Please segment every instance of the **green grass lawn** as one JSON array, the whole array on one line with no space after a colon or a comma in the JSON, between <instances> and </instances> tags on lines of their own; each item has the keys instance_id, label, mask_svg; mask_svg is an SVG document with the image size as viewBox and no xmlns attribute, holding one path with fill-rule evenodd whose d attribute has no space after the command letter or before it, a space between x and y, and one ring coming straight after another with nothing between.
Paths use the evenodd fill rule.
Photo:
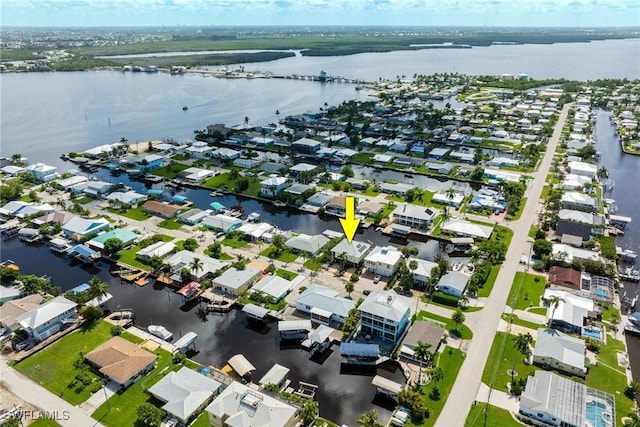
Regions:
<instances>
[{"instance_id":1,"label":"green grass lawn","mask_svg":"<svg viewBox=\"0 0 640 427\"><path fill-rule=\"evenodd\" d=\"M545 277L527 273L517 272L514 279L507 301L508 305L514 308L523 310L532 306L540 306L540 299L544 293L546 281Z\"/></svg>"},{"instance_id":2,"label":"green grass lawn","mask_svg":"<svg viewBox=\"0 0 640 427\"><path fill-rule=\"evenodd\" d=\"M483 309L483 307L465 306L463 307L458 307L464 312L472 312L479 311ZM439 302L437 302L431 299L428 304L438 306L449 309L453 309L458 308L453 306L444 304Z\"/></svg>"},{"instance_id":3,"label":"green grass lawn","mask_svg":"<svg viewBox=\"0 0 640 427\"><path fill-rule=\"evenodd\" d=\"M276 275L287 280L291 281L295 279L298 275L297 273L283 269L278 268L276 271Z\"/></svg>"},{"instance_id":4,"label":"green grass lawn","mask_svg":"<svg viewBox=\"0 0 640 427\"><path fill-rule=\"evenodd\" d=\"M120 213L120 215L124 216L131 219L139 221L144 221L154 216L144 211L142 207L141 206L139 207L133 208L124 213Z\"/></svg>"},{"instance_id":5,"label":"green grass lawn","mask_svg":"<svg viewBox=\"0 0 640 427\"><path fill-rule=\"evenodd\" d=\"M314 271L322 266L321 262L314 258L313 259L309 259L303 263L304 267L312 271Z\"/></svg>"},{"instance_id":6,"label":"green grass lawn","mask_svg":"<svg viewBox=\"0 0 640 427\"><path fill-rule=\"evenodd\" d=\"M522 197L521 202L519 208L514 217L510 219L510 220L514 221L519 220L525 208L527 201L527 197Z\"/></svg>"},{"instance_id":7,"label":"green grass lawn","mask_svg":"<svg viewBox=\"0 0 640 427\"><path fill-rule=\"evenodd\" d=\"M181 228L183 224L177 221L176 218L169 218L171 219L166 219L158 223L158 228L159 227L171 230L176 230Z\"/></svg>"},{"instance_id":8,"label":"green grass lawn","mask_svg":"<svg viewBox=\"0 0 640 427\"><path fill-rule=\"evenodd\" d=\"M447 346L439 356L437 365L444 371L444 378L437 383L431 381L428 385L421 387L421 393L430 412L429 416L419 425L424 426L430 426L434 425L439 415L442 410L455 381L458 373L465 357L465 353L458 349ZM441 394L439 400L432 400L429 396L436 385ZM411 422L407 425L414 425Z\"/></svg>"},{"instance_id":9,"label":"green grass lawn","mask_svg":"<svg viewBox=\"0 0 640 427\"><path fill-rule=\"evenodd\" d=\"M171 179L179 176L181 172L190 167L191 166L178 163L171 163L171 164L154 170L150 172L151 174Z\"/></svg>"},{"instance_id":10,"label":"green grass lawn","mask_svg":"<svg viewBox=\"0 0 640 427\"><path fill-rule=\"evenodd\" d=\"M121 251L118 255L118 260L121 262L134 267L146 270L150 270L150 267L146 264L140 261L136 258L136 254L142 249L139 245L137 245ZM162 241L168 242L174 239L170 236L166 235L162 235Z\"/></svg>"},{"instance_id":11,"label":"green grass lawn","mask_svg":"<svg viewBox=\"0 0 640 427\"><path fill-rule=\"evenodd\" d=\"M536 369L533 365L526 365L524 362L524 356L515 349L514 345L516 340L516 336L502 332L498 332L495 337L482 376L482 382L498 390L507 391L507 385L511 381L511 377L507 371L515 367L517 374L516 378L526 378L534 373Z\"/></svg>"},{"instance_id":12,"label":"green grass lawn","mask_svg":"<svg viewBox=\"0 0 640 427\"><path fill-rule=\"evenodd\" d=\"M111 324L101 321L89 326L80 328L76 331L63 337L48 347L23 360L14 366L14 368L45 388L73 405L77 405L88 399L91 394L90 389L92 385L81 387L75 377L81 371L74 367L74 362L80 359L80 352L86 354L111 338ZM100 378L89 370L87 374L93 378L94 382L99 382Z\"/></svg>"},{"instance_id":13,"label":"green grass lawn","mask_svg":"<svg viewBox=\"0 0 640 427\"><path fill-rule=\"evenodd\" d=\"M545 325L521 319L516 315L511 315L504 312L501 316L502 319L508 322L510 321L514 324L535 330Z\"/></svg>"},{"instance_id":14,"label":"green grass lawn","mask_svg":"<svg viewBox=\"0 0 640 427\"><path fill-rule=\"evenodd\" d=\"M478 290L478 297L488 297L490 294L495 283L498 274L500 269L500 265L493 265L483 287Z\"/></svg>"},{"instance_id":15,"label":"green grass lawn","mask_svg":"<svg viewBox=\"0 0 640 427\"><path fill-rule=\"evenodd\" d=\"M548 311L546 307L535 307L528 310L527 311L531 313L542 315L546 315L547 311Z\"/></svg>"},{"instance_id":16,"label":"green grass lawn","mask_svg":"<svg viewBox=\"0 0 640 427\"><path fill-rule=\"evenodd\" d=\"M30 427L50 427L61 426L61 424L60 424L54 420L42 418L40 418L29 424Z\"/></svg>"},{"instance_id":17,"label":"green grass lawn","mask_svg":"<svg viewBox=\"0 0 640 427\"><path fill-rule=\"evenodd\" d=\"M446 318L423 310L418 313L417 319L422 320L431 319L441 323L443 323L447 326L445 328L450 335L459 335L463 339L471 339L473 335L472 331L464 324L459 325L457 329L457 334L455 330L456 326L455 324L450 318Z\"/></svg>"},{"instance_id":18,"label":"green grass lawn","mask_svg":"<svg viewBox=\"0 0 640 427\"><path fill-rule=\"evenodd\" d=\"M528 233L528 237L529 237L533 239L535 238L538 228L534 225L531 225Z\"/></svg>"},{"instance_id":19,"label":"green grass lawn","mask_svg":"<svg viewBox=\"0 0 640 427\"><path fill-rule=\"evenodd\" d=\"M209 427L210 425L208 413L204 412L189 426L194 427Z\"/></svg>"},{"instance_id":20,"label":"green grass lawn","mask_svg":"<svg viewBox=\"0 0 640 427\"><path fill-rule=\"evenodd\" d=\"M249 243L245 240L234 238L226 237L225 239L221 241L221 244L227 246L234 248L241 248L247 245Z\"/></svg>"},{"instance_id":21,"label":"green grass lawn","mask_svg":"<svg viewBox=\"0 0 640 427\"><path fill-rule=\"evenodd\" d=\"M276 259L282 262L288 263L293 262L297 259L299 255L292 253L287 250L283 250L280 254ZM274 246L269 246L263 251L259 254L268 258L269 258L276 249Z\"/></svg>"},{"instance_id":22,"label":"green grass lawn","mask_svg":"<svg viewBox=\"0 0 640 427\"><path fill-rule=\"evenodd\" d=\"M484 403L477 403L471 408L464 425L466 427L483 427L487 426L498 427L518 427L524 425L514 420L514 419L510 412L504 409ZM486 425L485 422L485 408L486 410Z\"/></svg>"},{"instance_id":23,"label":"green grass lawn","mask_svg":"<svg viewBox=\"0 0 640 427\"><path fill-rule=\"evenodd\" d=\"M360 193L361 194L364 196L374 197L379 195L380 193L373 188L375 187L368 187L366 190Z\"/></svg>"},{"instance_id":24,"label":"green grass lawn","mask_svg":"<svg viewBox=\"0 0 640 427\"><path fill-rule=\"evenodd\" d=\"M352 159L351 157L351 162L358 163L372 164L373 162L372 157L373 159L374 154L370 153L357 153Z\"/></svg>"},{"instance_id":25,"label":"green grass lawn","mask_svg":"<svg viewBox=\"0 0 640 427\"><path fill-rule=\"evenodd\" d=\"M213 258L218 259L224 261L228 260L232 260L234 257L224 252L220 252L220 254L218 257L214 257L208 249L204 249L204 254Z\"/></svg>"},{"instance_id":26,"label":"green grass lawn","mask_svg":"<svg viewBox=\"0 0 640 427\"><path fill-rule=\"evenodd\" d=\"M79 197L81 198L76 198L72 200L75 203L81 204L82 205L90 203L93 201L95 201L95 199L88 197Z\"/></svg>"},{"instance_id":27,"label":"green grass lawn","mask_svg":"<svg viewBox=\"0 0 640 427\"><path fill-rule=\"evenodd\" d=\"M442 208L442 204L434 203L432 199L435 192L424 190L424 193L422 197L418 199L414 199L413 201L406 203L409 203L420 206L429 207ZM385 199L399 203L405 203L405 198L393 195L388 195Z\"/></svg>"}]
</instances>

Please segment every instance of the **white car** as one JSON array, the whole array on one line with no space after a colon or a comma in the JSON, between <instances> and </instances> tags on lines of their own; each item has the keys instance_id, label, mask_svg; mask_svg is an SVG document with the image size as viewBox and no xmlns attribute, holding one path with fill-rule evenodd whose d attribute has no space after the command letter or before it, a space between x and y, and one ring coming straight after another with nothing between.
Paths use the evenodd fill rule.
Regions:
<instances>
[{"instance_id":1,"label":"white car","mask_svg":"<svg viewBox=\"0 0 640 427\"><path fill-rule=\"evenodd\" d=\"M381 276L379 275L375 275L374 280L373 278L373 283L376 284L381 280Z\"/></svg>"}]
</instances>

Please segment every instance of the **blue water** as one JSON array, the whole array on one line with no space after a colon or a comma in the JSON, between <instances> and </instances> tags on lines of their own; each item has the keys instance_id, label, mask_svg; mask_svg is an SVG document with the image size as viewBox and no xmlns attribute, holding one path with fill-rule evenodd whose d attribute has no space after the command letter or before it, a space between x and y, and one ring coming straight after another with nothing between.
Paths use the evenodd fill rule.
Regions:
<instances>
[{"instance_id":1,"label":"blue water","mask_svg":"<svg viewBox=\"0 0 640 427\"><path fill-rule=\"evenodd\" d=\"M595 296L599 298L607 298L607 293L603 288L597 287L595 292Z\"/></svg>"},{"instance_id":2,"label":"blue water","mask_svg":"<svg viewBox=\"0 0 640 427\"><path fill-rule=\"evenodd\" d=\"M594 339L600 340L602 339L602 335L600 330L584 329L583 330L583 335Z\"/></svg>"},{"instance_id":3,"label":"blue water","mask_svg":"<svg viewBox=\"0 0 640 427\"><path fill-rule=\"evenodd\" d=\"M602 415L604 413L607 411L607 405L601 402L592 401L586 403L586 417L593 427L608 427L613 425L613 421L608 424L604 422Z\"/></svg>"}]
</instances>

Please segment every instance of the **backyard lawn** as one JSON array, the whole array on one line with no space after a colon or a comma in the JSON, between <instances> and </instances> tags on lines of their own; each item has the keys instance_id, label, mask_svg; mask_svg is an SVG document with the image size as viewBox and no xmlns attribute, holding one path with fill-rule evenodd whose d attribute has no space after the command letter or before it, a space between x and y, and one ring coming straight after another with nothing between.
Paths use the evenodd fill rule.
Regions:
<instances>
[{"instance_id":1,"label":"backyard lawn","mask_svg":"<svg viewBox=\"0 0 640 427\"><path fill-rule=\"evenodd\" d=\"M502 332L498 332L495 337L482 376L482 382L500 391L507 391L507 385L511 380L511 376L508 371L515 368L516 373L515 378L526 378L534 373L536 369L533 365L526 365L524 362L524 356L515 349L516 336Z\"/></svg>"},{"instance_id":2,"label":"backyard lawn","mask_svg":"<svg viewBox=\"0 0 640 427\"><path fill-rule=\"evenodd\" d=\"M247 245L249 243L245 240L244 240L237 238L226 237L225 239L220 242L223 245L228 246L234 248L241 248Z\"/></svg>"},{"instance_id":3,"label":"backyard lawn","mask_svg":"<svg viewBox=\"0 0 640 427\"><path fill-rule=\"evenodd\" d=\"M111 325L106 322L101 321L89 326L84 326L60 339L51 345L15 365L15 369L27 376L56 395L74 405L78 405L90 397L92 387L100 387L101 382L99 377L91 371L87 371L87 376L95 382L87 386L83 386L75 378L81 371L74 366L74 362L80 359L80 353L86 354L111 338Z\"/></svg>"},{"instance_id":4,"label":"backyard lawn","mask_svg":"<svg viewBox=\"0 0 640 427\"><path fill-rule=\"evenodd\" d=\"M117 213L120 215L138 221L144 221L152 217L152 215L144 211L142 207L140 205L139 207L133 208L123 213Z\"/></svg>"},{"instance_id":5,"label":"backyard lawn","mask_svg":"<svg viewBox=\"0 0 640 427\"><path fill-rule=\"evenodd\" d=\"M298 275L298 274L287 270L278 268L276 271L276 275L289 281L291 281L295 279Z\"/></svg>"},{"instance_id":6,"label":"backyard lawn","mask_svg":"<svg viewBox=\"0 0 640 427\"><path fill-rule=\"evenodd\" d=\"M131 266L142 269L146 270L150 270L150 267L146 264L143 263L136 258L136 254L143 248L137 245L121 251L118 255L118 261ZM162 242L168 242L174 239L170 236L166 235L162 235Z\"/></svg>"},{"instance_id":7,"label":"backyard lawn","mask_svg":"<svg viewBox=\"0 0 640 427\"><path fill-rule=\"evenodd\" d=\"M191 166L187 165L172 162L171 164L167 165L151 171L151 174L171 179L179 176L182 171L190 167Z\"/></svg>"},{"instance_id":8,"label":"backyard lawn","mask_svg":"<svg viewBox=\"0 0 640 427\"><path fill-rule=\"evenodd\" d=\"M171 230L176 230L182 227L183 224L177 221L176 218L169 218L171 219L166 219L158 223L158 228L159 227Z\"/></svg>"},{"instance_id":9,"label":"backyard lawn","mask_svg":"<svg viewBox=\"0 0 640 427\"><path fill-rule=\"evenodd\" d=\"M456 325L450 318L446 318L423 310L418 313L417 319L422 320L429 319L434 320L437 322L445 324L445 328L450 336L451 335L459 336L463 339L470 339L474 336L472 332L466 325L462 324L458 326L456 332Z\"/></svg>"},{"instance_id":10,"label":"backyard lawn","mask_svg":"<svg viewBox=\"0 0 640 427\"><path fill-rule=\"evenodd\" d=\"M471 408L464 425L466 427L482 427L486 426L499 427L519 427L523 425L515 420L509 411L492 405L488 405L485 403L478 403ZM486 424L485 421L485 407L486 409Z\"/></svg>"},{"instance_id":11,"label":"backyard lawn","mask_svg":"<svg viewBox=\"0 0 640 427\"><path fill-rule=\"evenodd\" d=\"M297 259L299 255L292 253L287 250L283 250L280 254L276 259L282 262L289 263L293 262ZM270 258L271 254L277 249L273 246L270 246L260 253L260 255Z\"/></svg>"},{"instance_id":12,"label":"backyard lawn","mask_svg":"<svg viewBox=\"0 0 640 427\"><path fill-rule=\"evenodd\" d=\"M523 310L530 307L540 306L541 305L540 301L545 289L546 279L542 276L535 275L529 273L517 272L516 274L506 303L513 308Z\"/></svg>"},{"instance_id":13,"label":"backyard lawn","mask_svg":"<svg viewBox=\"0 0 640 427\"><path fill-rule=\"evenodd\" d=\"M191 427L209 427L210 423L208 413L204 412L191 424Z\"/></svg>"}]
</instances>

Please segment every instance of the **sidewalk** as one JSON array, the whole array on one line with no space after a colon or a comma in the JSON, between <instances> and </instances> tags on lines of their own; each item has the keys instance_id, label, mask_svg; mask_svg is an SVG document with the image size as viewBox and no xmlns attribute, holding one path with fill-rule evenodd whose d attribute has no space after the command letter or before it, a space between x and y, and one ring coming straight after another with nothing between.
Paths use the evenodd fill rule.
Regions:
<instances>
[{"instance_id":1,"label":"sidewalk","mask_svg":"<svg viewBox=\"0 0 640 427\"><path fill-rule=\"evenodd\" d=\"M25 401L39 410L45 412L66 427L80 427L101 426L101 424L79 408L72 405L40 386L36 384L20 373L6 365L5 361L0 362L0 376L2 385ZM34 414L35 419L39 414Z\"/></svg>"},{"instance_id":2,"label":"sidewalk","mask_svg":"<svg viewBox=\"0 0 640 427\"><path fill-rule=\"evenodd\" d=\"M476 397L476 401L485 403L489 398L489 403L494 406L513 412L518 412L519 408L519 401L517 397L508 393L494 389L492 391L485 383L481 383Z\"/></svg>"}]
</instances>

